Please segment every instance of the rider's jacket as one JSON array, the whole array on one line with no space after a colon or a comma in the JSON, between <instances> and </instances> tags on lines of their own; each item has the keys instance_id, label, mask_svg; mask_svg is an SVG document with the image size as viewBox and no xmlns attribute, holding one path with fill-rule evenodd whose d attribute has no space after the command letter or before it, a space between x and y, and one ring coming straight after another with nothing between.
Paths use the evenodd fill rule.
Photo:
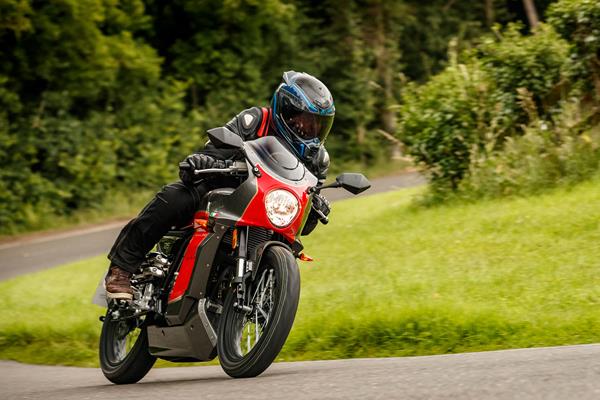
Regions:
<instances>
[{"instance_id":1,"label":"rider's jacket","mask_svg":"<svg viewBox=\"0 0 600 400\"><path fill-rule=\"evenodd\" d=\"M241 112L228 122L225 127L237 134L245 141L252 140L269 135L275 135L275 129L270 108L262 107L252 107ZM329 155L325 148L322 146L312 161L305 162L306 167L320 180L325 180L327 175L330 163ZM231 155L214 147L209 141L205 147L204 153L220 159L226 159Z\"/></svg>"}]
</instances>

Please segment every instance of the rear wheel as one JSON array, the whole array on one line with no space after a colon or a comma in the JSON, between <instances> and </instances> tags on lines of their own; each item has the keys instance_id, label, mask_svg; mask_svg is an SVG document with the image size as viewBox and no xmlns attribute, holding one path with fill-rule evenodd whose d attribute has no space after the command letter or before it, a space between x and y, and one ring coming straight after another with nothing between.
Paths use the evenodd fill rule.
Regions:
<instances>
[{"instance_id":1,"label":"rear wheel","mask_svg":"<svg viewBox=\"0 0 600 400\"><path fill-rule=\"evenodd\" d=\"M300 289L300 278L297 264L292 254L286 249L280 246L272 246L265 251L258 268L254 282L248 285L246 296L246 304L252 311L245 312L237 310L233 305L237 300L236 290L232 290L227 296L219 324L217 349L222 368L229 375L236 378L253 377L262 373L273 361L279 353L285 342L292 327L298 305Z\"/></svg>"},{"instance_id":2,"label":"rear wheel","mask_svg":"<svg viewBox=\"0 0 600 400\"><path fill-rule=\"evenodd\" d=\"M99 351L100 365L103 373L107 379L116 384L127 384L134 383L143 378L152 367L157 359L148 352L148 341L146 328L138 326L140 321L134 318L118 321L110 318L110 310L105 317L103 324L99 347Z\"/></svg>"}]
</instances>

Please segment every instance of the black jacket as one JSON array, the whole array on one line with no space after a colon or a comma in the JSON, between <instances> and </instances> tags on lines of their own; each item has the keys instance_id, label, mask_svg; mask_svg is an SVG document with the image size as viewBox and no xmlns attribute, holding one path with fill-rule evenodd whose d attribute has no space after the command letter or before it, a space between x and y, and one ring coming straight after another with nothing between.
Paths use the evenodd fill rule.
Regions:
<instances>
[{"instance_id":1,"label":"black jacket","mask_svg":"<svg viewBox=\"0 0 600 400\"><path fill-rule=\"evenodd\" d=\"M270 108L265 108L253 107L243 111L230 120L225 126L227 128L241 137L244 141L256 139L260 137L275 134L273 121ZM305 162L305 166L321 181L325 180L329 169L330 161L328 153L324 147L321 147L319 151L311 161ZM230 151L216 148L208 141L201 153L206 154L219 159L230 159L235 158L236 151Z\"/></svg>"}]
</instances>

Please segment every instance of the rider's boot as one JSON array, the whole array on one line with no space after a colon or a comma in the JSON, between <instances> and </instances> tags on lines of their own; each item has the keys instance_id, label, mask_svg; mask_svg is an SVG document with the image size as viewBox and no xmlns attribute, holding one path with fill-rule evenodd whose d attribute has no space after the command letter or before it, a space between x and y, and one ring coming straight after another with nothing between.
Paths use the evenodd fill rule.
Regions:
<instances>
[{"instance_id":1,"label":"rider's boot","mask_svg":"<svg viewBox=\"0 0 600 400\"><path fill-rule=\"evenodd\" d=\"M107 299L116 299L131 300L133 297L133 290L131 286L131 273L122 269L115 265L111 265L105 281Z\"/></svg>"}]
</instances>

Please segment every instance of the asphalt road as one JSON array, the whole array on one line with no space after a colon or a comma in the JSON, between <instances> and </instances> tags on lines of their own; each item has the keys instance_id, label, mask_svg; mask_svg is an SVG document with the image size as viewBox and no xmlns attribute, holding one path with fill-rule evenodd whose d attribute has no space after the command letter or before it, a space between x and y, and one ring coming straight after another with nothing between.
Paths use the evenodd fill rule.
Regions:
<instances>
[{"instance_id":1,"label":"asphalt road","mask_svg":"<svg viewBox=\"0 0 600 400\"><path fill-rule=\"evenodd\" d=\"M345 399L517 399L521 400L538 399L585 400L600 399L600 344L418 357L281 363L275 364L258 378L234 380L226 376L218 366L154 369L139 384L122 386L113 385L106 381L98 369L64 367L32 366L10 362L0 362L0 399L154 399L159 398L182 399L190 398L199 399Z\"/></svg>"},{"instance_id":2,"label":"asphalt road","mask_svg":"<svg viewBox=\"0 0 600 400\"><path fill-rule=\"evenodd\" d=\"M56 234L35 235L34 237L25 238L10 242L0 243L0 281L16 276L103 254L107 254L118 234L127 221L119 221L90 228L73 230ZM416 172L411 172L372 180L372 188L360 196L383 192L401 188L419 185L424 183L424 179ZM341 189L330 189L323 193L332 201L348 198L355 196Z\"/></svg>"}]
</instances>

